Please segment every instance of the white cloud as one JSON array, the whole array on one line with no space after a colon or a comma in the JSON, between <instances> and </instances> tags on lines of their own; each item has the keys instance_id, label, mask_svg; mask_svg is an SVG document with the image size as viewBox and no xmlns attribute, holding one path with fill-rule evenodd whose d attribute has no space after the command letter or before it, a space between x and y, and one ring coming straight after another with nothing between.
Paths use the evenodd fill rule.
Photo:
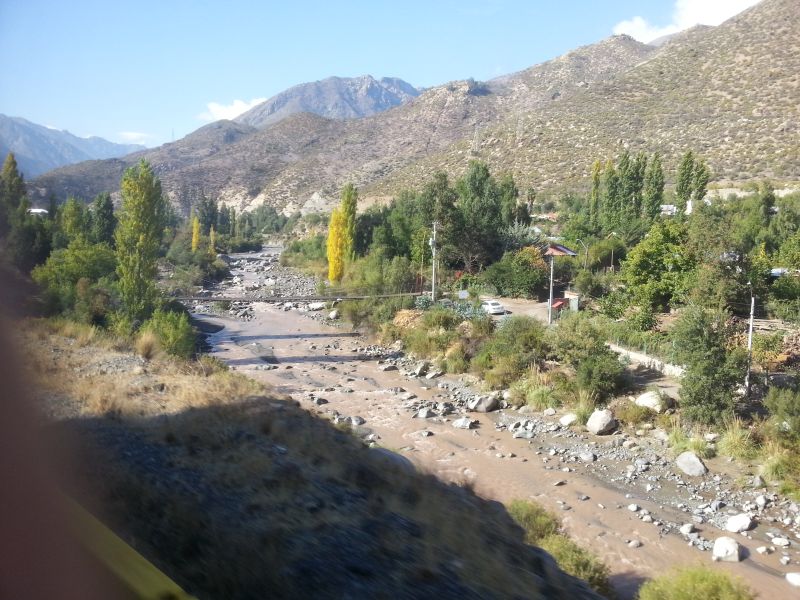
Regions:
<instances>
[{"instance_id":1,"label":"white cloud","mask_svg":"<svg viewBox=\"0 0 800 600\"><path fill-rule=\"evenodd\" d=\"M641 16L635 16L614 26L613 30L614 34L627 34L642 42L649 42L659 37L684 30L698 24L711 25L718 25L729 18L756 4L760 0L675 0L671 22L665 25L657 25L649 22Z\"/></svg>"},{"instance_id":2,"label":"white cloud","mask_svg":"<svg viewBox=\"0 0 800 600\"><path fill-rule=\"evenodd\" d=\"M140 132L126 131L121 131L123 132L118 132L118 136L124 141L128 143L145 144L147 140L154 137L150 134Z\"/></svg>"},{"instance_id":3,"label":"white cloud","mask_svg":"<svg viewBox=\"0 0 800 600\"><path fill-rule=\"evenodd\" d=\"M198 119L209 122L224 119L233 119L266 100L266 98L256 98L249 101L249 102L237 99L227 106L216 102L211 102L207 104L207 111L202 113L197 116Z\"/></svg>"}]
</instances>

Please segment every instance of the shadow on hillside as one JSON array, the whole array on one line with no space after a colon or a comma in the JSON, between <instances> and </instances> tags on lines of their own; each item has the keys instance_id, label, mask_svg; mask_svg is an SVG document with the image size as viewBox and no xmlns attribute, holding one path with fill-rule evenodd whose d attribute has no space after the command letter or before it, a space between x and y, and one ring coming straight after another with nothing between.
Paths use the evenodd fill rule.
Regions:
<instances>
[{"instance_id":1,"label":"shadow on hillside","mask_svg":"<svg viewBox=\"0 0 800 600\"><path fill-rule=\"evenodd\" d=\"M470 488L443 482L432 474L417 471L406 458L384 448L369 448L350 431L305 411L291 400L257 396L238 404L193 408L175 415L81 418L61 422L56 429L73 440L77 451L75 464L86 487L80 497L96 507L131 543L190 592L202 598L462 598L598 598L584 584L562 573L546 553L523 542L523 530L515 524L502 504L477 497Z\"/></svg>"}]
</instances>

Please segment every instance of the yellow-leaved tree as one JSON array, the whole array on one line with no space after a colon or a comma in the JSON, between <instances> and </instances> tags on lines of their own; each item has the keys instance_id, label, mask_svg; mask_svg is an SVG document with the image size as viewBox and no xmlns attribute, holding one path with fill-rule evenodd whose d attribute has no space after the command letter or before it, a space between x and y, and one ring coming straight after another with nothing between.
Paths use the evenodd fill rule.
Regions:
<instances>
[{"instance_id":1,"label":"yellow-leaved tree","mask_svg":"<svg viewBox=\"0 0 800 600\"><path fill-rule=\"evenodd\" d=\"M196 252L199 246L200 238L200 224L199 219L196 215L192 221L192 232L191 249L192 253Z\"/></svg>"},{"instance_id":2,"label":"yellow-leaved tree","mask_svg":"<svg viewBox=\"0 0 800 600\"><path fill-rule=\"evenodd\" d=\"M341 209L337 207L332 212L330 217L327 244L328 274L328 278L331 283L338 283L342 279L344 272L344 262L346 246L346 219Z\"/></svg>"}]
</instances>

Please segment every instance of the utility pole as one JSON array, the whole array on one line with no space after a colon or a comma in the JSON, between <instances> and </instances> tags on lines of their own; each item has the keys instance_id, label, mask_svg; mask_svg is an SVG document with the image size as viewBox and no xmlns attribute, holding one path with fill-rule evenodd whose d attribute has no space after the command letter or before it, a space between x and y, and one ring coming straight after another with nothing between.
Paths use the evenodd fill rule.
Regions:
<instances>
[{"instance_id":1,"label":"utility pole","mask_svg":"<svg viewBox=\"0 0 800 600\"><path fill-rule=\"evenodd\" d=\"M747 370L745 382L745 389L746 397L749 398L750 394L750 381L752 357L752 341L753 335L754 313L755 299L753 293L752 286L749 281L748 283L751 289L751 301L749 321L747 349L748 353Z\"/></svg>"},{"instance_id":2,"label":"utility pole","mask_svg":"<svg viewBox=\"0 0 800 600\"><path fill-rule=\"evenodd\" d=\"M578 239L575 241L578 241L583 247L585 251L584 268L585 271L587 269L588 259L588 248L586 244L584 243L582 239Z\"/></svg>"},{"instance_id":3,"label":"utility pole","mask_svg":"<svg viewBox=\"0 0 800 600\"><path fill-rule=\"evenodd\" d=\"M436 282L436 237L437 231L438 221L434 221L432 225L433 225L433 231L432 236L429 240L432 252L432 280L431 298L433 302L435 302Z\"/></svg>"},{"instance_id":4,"label":"utility pole","mask_svg":"<svg viewBox=\"0 0 800 600\"><path fill-rule=\"evenodd\" d=\"M548 325L552 325L552 317L553 295L554 264L555 256L551 254L550 259L550 280L549 291L548 314Z\"/></svg>"}]
</instances>

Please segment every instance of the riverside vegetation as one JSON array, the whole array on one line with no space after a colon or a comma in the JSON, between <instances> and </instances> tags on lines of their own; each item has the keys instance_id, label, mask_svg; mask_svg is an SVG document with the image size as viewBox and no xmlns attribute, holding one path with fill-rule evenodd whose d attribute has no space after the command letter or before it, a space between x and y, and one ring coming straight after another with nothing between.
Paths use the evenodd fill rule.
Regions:
<instances>
[{"instance_id":1,"label":"riverside vegetation","mask_svg":"<svg viewBox=\"0 0 800 600\"><path fill-rule=\"evenodd\" d=\"M774 282L767 276L772 259L797 269L798 217L793 198L777 201L766 183L744 201L699 202L691 215L663 218L651 207L668 198L658 156L623 155L595 170L589 195L540 200L532 189L521 195L510 175L495 179L483 163L473 162L466 176L452 184L440 173L419 192L401 193L390 205L355 214L356 189L350 187L333 231L338 241L327 244L321 235L291 244L282 260L298 266L320 265L337 286L374 293L404 291L425 284L426 265L430 265L430 223L437 219L441 279L445 289L500 292L536 298L546 281L543 234L560 233L568 242L580 236L587 246L584 270L566 260L556 262L557 279L571 280L596 301L594 311L565 318L549 331L533 320L515 316L497 326L468 301L448 308L421 303L414 312L404 299L383 303L345 303L342 313L377 329L387 338L402 338L412 353L433 358L448 372L475 371L493 388L509 388L511 401L536 406L574 405L582 421L597 405L609 402L629 385L623 366L604 345L609 338L650 342L652 349L675 348L674 359L685 364L693 382L681 391L681 420L672 423L674 447L692 442L702 425L728 418L729 426L716 450L762 460L764 477L781 480L790 493L797 478L795 421L798 414L798 392L756 379L753 396L764 400L743 404L737 389L743 378L742 340L730 316L741 309L745 276L759 295L759 309L796 319L797 294L791 276ZM296 224L265 211L244 217L205 199L183 225L164 200L158 182L145 162L128 171L123 179L123 205L118 216L108 209L107 198L98 198L88 212L77 200L68 202L45 218L30 215L11 156L2 171L6 258L20 269L29 270L44 290L45 310L87 324L87 332L109 331L133 340L141 355L155 356L157 346L184 358L194 354L193 332L185 312L175 304L159 300L153 279L159 263L166 281L179 279L178 290L225 275L225 265L215 257L219 249L245 247L263 234ZM678 178L685 183L675 196L677 204L701 198L709 176L703 163L686 153ZM756 366L770 366L781 354L780 339L757 338ZM630 423L656 419L654 414L628 408L617 413ZM671 328L662 327L658 315L664 309L678 309L679 317ZM556 221L535 221L537 215L557 207L562 216ZM726 233L709 245L709 221ZM131 248L138 243L140 265L126 264ZM131 235L147 223L149 234ZM28 241L37 252L21 252ZM153 275L138 280L132 272ZM793 367L782 358L785 371Z\"/></svg>"}]
</instances>

